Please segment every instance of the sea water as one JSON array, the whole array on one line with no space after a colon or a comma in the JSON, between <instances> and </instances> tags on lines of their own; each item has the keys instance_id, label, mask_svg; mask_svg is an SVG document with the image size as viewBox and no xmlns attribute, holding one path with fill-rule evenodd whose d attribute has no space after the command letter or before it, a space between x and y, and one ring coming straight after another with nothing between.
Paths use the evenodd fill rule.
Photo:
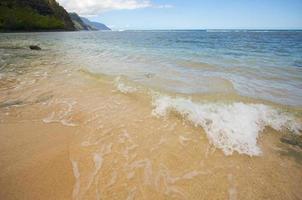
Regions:
<instances>
[{"instance_id":1,"label":"sea water","mask_svg":"<svg viewBox=\"0 0 302 200\"><path fill-rule=\"evenodd\" d=\"M283 198L301 196L300 184L301 176L301 150L295 147L282 145L279 139L283 135L301 135L302 97L302 31L252 30L185 30L173 31L163 30L161 31L122 31L20 33L0 33L0 133L4 134L21 130L27 138L27 134L40 138L40 132L63 135L67 133L72 134L74 141L69 145L68 161L71 167L61 168L73 173L75 179L72 198L77 199L94 199L98 198L111 199L140 199L147 196L151 199L226 199L226 190L233 199L237 196L242 200L248 193L250 199L259 199L269 196ZM28 45L39 45L42 51L31 51ZM14 157L7 150L9 163L14 163ZM12 147L18 149L24 147L17 142ZM13 137L9 143L14 144L18 137ZM30 129L33 125L41 127L36 130ZM34 147L37 141L32 142L24 139ZM48 158L48 151L40 152ZM22 161L15 164L22 169ZM249 184L256 183L260 178L262 184Z\"/></svg>"},{"instance_id":2,"label":"sea water","mask_svg":"<svg viewBox=\"0 0 302 200\"><path fill-rule=\"evenodd\" d=\"M234 92L240 95L254 98L267 100L285 105L302 106L302 31L256 31L240 30L236 31L202 30L200 31L135 31L113 32L81 32L59 33L42 33L0 34L2 71L7 57L5 47L16 48L25 48L30 44L38 44L50 55L55 54L64 57L62 62L73 63L93 72L118 76L122 75L131 80L150 86L155 86L166 90L185 94L224 93Z\"/></svg>"},{"instance_id":3,"label":"sea water","mask_svg":"<svg viewBox=\"0 0 302 200\"><path fill-rule=\"evenodd\" d=\"M108 75L114 77L117 89L123 93L135 93L140 85L153 91L153 103L155 116L163 116L166 110L174 110L190 121L206 130L209 140L228 155L234 151L251 155L258 155L261 151L257 145L257 139L260 132L268 126L277 130L287 129L297 134L301 129L300 121L296 121L292 115L264 104L274 104L300 110L302 103L302 31L296 31L226 30L204 30L188 31L181 31L149 31L97 32L21 33L9 33L0 35L1 65L1 77L13 73L23 73L32 70L25 61L32 61L42 56L51 60L54 65L59 65L66 71L76 68L97 75ZM34 54L26 48L31 44L37 44L43 48L41 55ZM43 68L43 62L37 66ZM249 103L242 103L245 99ZM192 100L194 96L199 98ZM172 94L175 98L168 96Z\"/></svg>"}]
</instances>

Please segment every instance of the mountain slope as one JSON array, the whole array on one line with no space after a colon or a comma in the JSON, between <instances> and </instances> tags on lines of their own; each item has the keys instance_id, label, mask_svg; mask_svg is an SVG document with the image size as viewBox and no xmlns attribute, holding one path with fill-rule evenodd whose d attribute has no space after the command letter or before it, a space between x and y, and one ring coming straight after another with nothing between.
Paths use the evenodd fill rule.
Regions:
<instances>
[{"instance_id":1,"label":"mountain slope","mask_svg":"<svg viewBox=\"0 0 302 200\"><path fill-rule=\"evenodd\" d=\"M74 25L65 9L58 4L55 0L0 0L0 30L5 31L24 31L47 30L66 30L71 31L75 30Z\"/></svg>"},{"instance_id":2,"label":"mountain slope","mask_svg":"<svg viewBox=\"0 0 302 200\"><path fill-rule=\"evenodd\" d=\"M78 30L98 30L94 28L83 22L82 18L80 16L75 13L69 13L71 19L77 31Z\"/></svg>"},{"instance_id":3,"label":"mountain slope","mask_svg":"<svg viewBox=\"0 0 302 200\"><path fill-rule=\"evenodd\" d=\"M97 22L93 22L87 19L88 18L81 17L81 18L83 22L91 27L92 27L98 30L112 30L104 24Z\"/></svg>"}]
</instances>

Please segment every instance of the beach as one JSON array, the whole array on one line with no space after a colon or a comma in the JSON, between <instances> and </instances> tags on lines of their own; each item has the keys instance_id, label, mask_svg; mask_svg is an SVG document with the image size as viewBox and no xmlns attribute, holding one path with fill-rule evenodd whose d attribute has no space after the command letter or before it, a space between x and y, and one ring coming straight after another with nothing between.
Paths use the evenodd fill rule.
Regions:
<instances>
[{"instance_id":1,"label":"beach","mask_svg":"<svg viewBox=\"0 0 302 200\"><path fill-rule=\"evenodd\" d=\"M302 170L302 151L300 145L291 145L279 139L285 136L301 136L302 125L301 88L300 46L294 48L291 44L301 38L301 33L255 33L171 32L132 32L93 33L12 33L0 34L1 65L0 70L0 199L228 199L300 199L302 195L301 186ZM281 48L276 50L273 41L281 38L288 38ZM27 47L34 43L41 47L42 51L32 51ZM258 50L246 44L258 45Z\"/></svg>"}]
</instances>

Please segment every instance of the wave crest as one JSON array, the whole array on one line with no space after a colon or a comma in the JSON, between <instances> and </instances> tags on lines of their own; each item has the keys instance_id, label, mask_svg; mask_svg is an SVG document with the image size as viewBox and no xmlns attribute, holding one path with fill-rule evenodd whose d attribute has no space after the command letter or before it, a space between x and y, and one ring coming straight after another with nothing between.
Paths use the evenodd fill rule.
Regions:
<instances>
[{"instance_id":1,"label":"wave crest","mask_svg":"<svg viewBox=\"0 0 302 200\"><path fill-rule=\"evenodd\" d=\"M262 104L246 104L241 102L229 104L210 103L204 104L192 102L190 99L178 98L172 98L168 96L160 96L155 98L154 99L153 104L154 108L152 114L159 117L166 116L170 111L177 112L196 126L202 127L205 131L210 142L218 148L222 150L227 155L231 155L235 151L241 154L246 154L251 156L260 155L261 151L257 144L257 139L265 127L270 127L278 131L287 129L297 134L299 134L302 129L301 123L292 115Z\"/></svg>"}]
</instances>

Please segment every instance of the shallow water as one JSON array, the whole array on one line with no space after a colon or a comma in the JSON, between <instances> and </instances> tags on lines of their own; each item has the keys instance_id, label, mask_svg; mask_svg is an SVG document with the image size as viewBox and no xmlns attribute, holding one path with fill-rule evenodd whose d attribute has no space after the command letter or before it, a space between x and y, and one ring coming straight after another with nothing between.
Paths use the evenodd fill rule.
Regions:
<instances>
[{"instance_id":1,"label":"shallow water","mask_svg":"<svg viewBox=\"0 0 302 200\"><path fill-rule=\"evenodd\" d=\"M279 142L281 135L301 134L302 64L302 32L216 32L194 31L132 31L126 32L27 33L0 34L0 121L1 161L0 184L3 188L0 195L4 199L22 198L35 199L63 199L233 199L299 199L301 195L301 148ZM30 51L27 47L32 44L37 44L42 47L43 51Z\"/></svg>"},{"instance_id":2,"label":"shallow water","mask_svg":"<svg viewBox=\"0 0 302 200\"><path fill-rule=\"evenodd\" d=\"M184 94L225 93L235 92L248 97L263 99L287 105L301 106L302 83L302 31L240 32L217 32L195 31L130 31L128 32L97 32L57 33L2 34L0 47L2 52L1 62L6 65L11 53L19 51L33 43L41 45L46 53L50 55L64 55L63 60L56 60L64 64L72 64L96 73L112 75L124 75L132 80L143 84ZM27 51L22 54L18 53L19 57L29 58L33 55Z\"/></svg>"}]
</instances>

